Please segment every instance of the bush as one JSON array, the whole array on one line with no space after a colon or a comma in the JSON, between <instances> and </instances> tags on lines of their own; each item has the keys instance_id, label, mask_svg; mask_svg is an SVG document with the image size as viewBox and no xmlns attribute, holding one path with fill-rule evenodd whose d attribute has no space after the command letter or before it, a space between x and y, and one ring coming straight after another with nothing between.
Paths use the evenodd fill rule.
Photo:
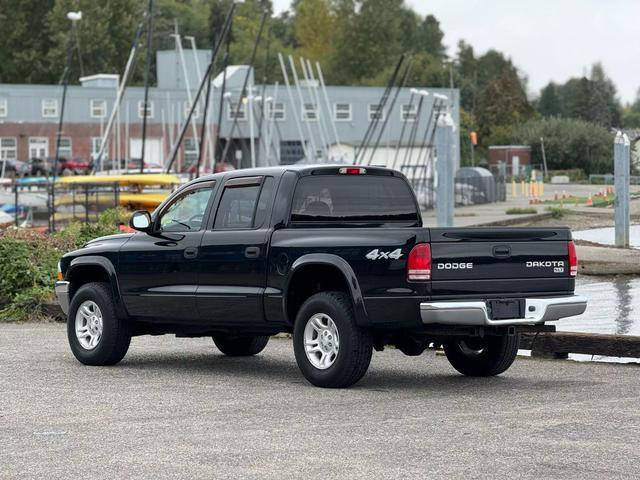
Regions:
<instances>
[{"instance_id":1,"label":"bush","mask_svg":"<svg viewBox=\"0 0 640 480\"><path fill-rule=\"evenodd\" d=\"M545 151L549 170L582 169L586 174L603 173L609 173L613 171L613 135L607 128L581 120L551 117L541 119L531 120L517 127L513 131L512 142L520 144L531 145L532 164L543 164L540 137L544 138Z\"/></svg>"},{"instance_id":2,"label":"bush","mask_svg":"<svg viewBox=\"0 0 640 480\"><path fill-rule=\"evenodd\" d=\"M554 206L555 207L548 207L547 206L546 211L552 214L552 218L557 219L561 219L565 217L566 215L570 213L570 210L562 207L558 207Z\"/></svg>"},{"instance_id":3,"label":"bush","mask_svg":"<svg viewBox=\"0 0 640 480\"><path fill-rule=\"evenodd\" d=\"M506 212L504 212L508 215L525 215L539 213L537 212L539 211L534 208L508 208Z\"/></svg>"},{"instance_id":4,"label":"bush","mask_svg":"<svg viewBox=\"0 0 640 480\"><path fill-rule=\"evenodd\" d=\"M0 311L0 320L29 320L42 318L45 304L54 301L53 286L57 276L57 263L65 252L77 249L93 238L117 233L116 220L122 216L122 212L115 210L103 212L97 224L88 224L72 223L59 233L47 234L31 230L11 228L0 234L0 304L5 305Z\"/></svg>"}]
</instances>

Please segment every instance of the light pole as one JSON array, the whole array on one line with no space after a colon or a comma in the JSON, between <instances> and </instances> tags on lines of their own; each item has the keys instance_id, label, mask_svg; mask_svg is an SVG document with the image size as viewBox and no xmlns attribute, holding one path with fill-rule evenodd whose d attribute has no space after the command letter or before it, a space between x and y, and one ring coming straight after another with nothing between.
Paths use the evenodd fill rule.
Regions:
<instances>
[{"instance_id":1,"label":"light pole","mask_svg":"<svg viewBox=\"0 0 640 480\"><path fill-rule=\"evenodd\" d=\"M72 64L73 44L72 40L76 22L82 20L82 11L77 12L71 11L67 13L67 19L71 21L70 30L67 41L66 61L61 80L63 88L60 112L58 127L56 135L56 146L53 169L52 170L51 197L50 231L55 231L55 185L59 160L59 154L64 117L68 80Z\"/></svg>"}]
</instances>

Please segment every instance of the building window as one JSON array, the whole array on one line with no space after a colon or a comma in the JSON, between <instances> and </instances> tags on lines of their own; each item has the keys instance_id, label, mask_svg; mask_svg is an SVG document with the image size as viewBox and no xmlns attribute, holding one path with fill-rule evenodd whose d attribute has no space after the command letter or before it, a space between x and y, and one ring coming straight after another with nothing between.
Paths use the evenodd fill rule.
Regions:
<instances>
[{"instance_id":1,"label":"building window","mask_svg":"<svg viewBox=\"0 0 640 480\"><path fill-rule=\"evenodd\" d=\"M17 141L16 137L0 137L0 160L17 160Z\"/></svg>"},{"instance_id":2,"label":"building window","mask_svg":"<svg viewBox=\"0 0 640 480\"><path fill-rule=\"evenodd\" d=\"M368 107L368 116L370 122L375 120L384 121L386 116L384 110L381 105L377 104L370 104Z\"/></svg>"},{"instance_id":3,"label":"building window","mask_svg":"<svg viewBox=\"0 0 640 480\"><path fill-rule=\"evenodd\" d=\"M145 115L145 113L147 118L153 118L154 115L153 110L154 106L153 101L149 100L146 109L145 108L145 104L144 100L142 100L138 102L138 117L143 119Z\"/></svg>"},{"instance_id":4,"label":"building window","mask_svg":"<svg viewBox=\"0 0 640 480\"><path fill-rule=\"evenodd\" d=\"M237 120L242 121L246 120L246 104L243 102L240 103L240 107L236 114L236 111L239 103L229 100L228 105L227 116L228 120L233 121L237 116Z\"/></svg>"},{"instance_id":5,"label":"building window","mask_svg":"<svg viewBox=\"0 0 640 480\"><path fill-rule=\"evenodd\" d=\"M275 103L271 100L266 102L265 105L268 120L285 121L286 119L286 115L284 103L279 102Z\"/></svg>"},{"instance_id":6,"label":"building window","mask_svg":"<svg viewBox=\"0 0 640 480\"><path fill-rule=\"evenodd\" d=\"M0 117L4 117L8 116L8 106L7 99L5 98L0 98Z\"/></svg>"},{"instance_id":7,"label":"building window","mask_svg":"<svg viewBox=\"0 0 640 480\"><path fill-rule=\"evenodd\" d=\"M90 114L91 118L106 118L107 108L106 100L102 99L90 99Z\"/></svg>"},{"instance_id":8,"label":"building window","mask_svg":"<svg viewBox=\"0 0 640 480\"><path fill-rule=\"evenodd\" d=\"M297 162L304 158L305 156L304 146L301 141L280 141L280 154L281 164L285 165L289 165Z\"/></svg>"},{"instance_id":9,"label":"building window","mask_svg":"<svg viewBox=\"0 0 640 480\"><path fill-rule=\"evenodd\" d=\"M29 159L46 159L49 155L49 139L46 137L29 137L28 144L29 150Z\"/></svg>"},{"instance_id":10,"label":"building window","mask_svg":"<svg viewBox=\"0 0 640 480\"><path fill-rule=\"evenodd\" d=\"M43 118L56 118L58 115L58 103L57 99L42 99L41 104L41 112Z\"/></svg>"},{"instance_id":11,"label":"building window","mask_svg":"<svg viewBox=\"0 0 640 480\"><path fill-rule=\"evenodd\" d=\"M59 147L59 157L68 159L72 158L72 141L70 137L61 137Z\"/></svg>"},{"instance_id":12,"label":"building window","mask_svg":"<svg viewBox=\"0 0 640 480\"><path fill-rule=\"evenodd\" d=\"M191 105L188 101L184 101L184 116L185 120L188 117L191 106ZM197 119L199 116L199 107L200 106L196 105L194 110L192 116L193 119Z\"/></svg>"},{"instance_id":13,"label":"building window","mask_svg":"<svg viewBox=\"0 0 640 480\"><path fill-rule=\"evenodd\" d=\"M315 121L319 118L318 117L317 105L315 104L306 103L303 107L302 113L302 117L304 121Z\"/></svg>"},{"instance_id":14,"label":"building window","mask_svg":"<svg viewBox=\"0 0 640 480\"><path fill-rule=\"evenodd\" d=\"M352 121L352 105L347 103L335 103L334 106L334 121L342 121L347 122Z\"/></svg>"},{"instance_id":15,"label":"building window","mask_svg":"<svg viewBox=\"0 0 640 480\"><path fill-rule=\"evenodd\" d=\"M98 155L99 154L102 143L102 138L100 137L91 137L91 158L95 159Z\"/></svg>"},{"instance_id":16,"label":"building window","mask_svg":"<svg viewBox=\"0 0 640 480\"><path fill-rule=\"evenodd\" d=\"M414 122L417 117L417 105L411 104L401 105L401 121L406 122Z\"/></svg>"},{"instance_id":17,"label":"building window","mask_svg":"<svg viewBox=\"0 0 640 480\"><path fill-rule=\"evenodd\" d=\"M186 166L196 165L198 158L198 146L193 137L189 138L184 138L184 162Z\"/></svg>"}]
</instances>

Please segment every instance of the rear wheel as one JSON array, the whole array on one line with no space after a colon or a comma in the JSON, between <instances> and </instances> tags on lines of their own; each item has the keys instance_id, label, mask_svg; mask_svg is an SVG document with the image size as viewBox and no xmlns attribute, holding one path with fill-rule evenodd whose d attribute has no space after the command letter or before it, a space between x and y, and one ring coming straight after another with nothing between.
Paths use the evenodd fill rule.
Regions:
<instances>
[{"instance_id":1,"label":"rear wheel","mask_svg":"<svg viewBox=\"0 0 640 480\"><path fill-rule=\"evenodd\" d=\"M217 348L223 353L228 356L251 356L260 353L266 346L269 340L269 336L235 336L224 334L218 334L212 337Z\"/></svg>"},{"instance_id":2,"label":"rear wheel","mask_svg":"<svg viewBox=\"0 0 640 480\"><path fill-rule=\"evenodd\" d=\"M108 284L95 282L83 285L73 297L70 306L67 324L68 341L75 358L85 365L112 365L118 363L126 354L130 344L131 336L128 321L117 317L111 289Z\"/></svg>"},{"instance_id":3,"label":"rear wheel","mask_svg":"<svg viewBox=\"0 0 640 480\"><path fill-rule=\"evenodd\" d=\"M453 367L459 372L468 376L494 376L502 373L510 367L516 358L519 345L519 335L505 336L469 337L455 339L443 345L446 356Z\"/></svg>"},{"instance_id":4,"label":"rear wheel","mask_svg":"<svg viewBox=\"0 0 640 480\"><path fill-rule=\"evenodd\" d=\"M372 354L372 338L370 333L356 324L351 299L342 292L323 292L311 296L301 307L296 318L294 329L294 350L297 363L305 378L315 386L330 388L341 388L351 386L364 376L369 366Z\"/></svg>"}]
</instances>

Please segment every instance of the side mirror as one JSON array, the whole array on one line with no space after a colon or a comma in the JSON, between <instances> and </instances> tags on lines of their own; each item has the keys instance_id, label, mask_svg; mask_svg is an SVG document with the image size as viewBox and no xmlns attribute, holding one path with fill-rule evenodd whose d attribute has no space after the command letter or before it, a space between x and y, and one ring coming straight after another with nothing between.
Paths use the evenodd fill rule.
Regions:
<instances>
[{"instance_id":1,"label":"side mirror","mask_svg":"<svg viewBox=\"0 0 640 480\"><path fill-rule=\"evenodd\" d=\"M152 224L151 216L148 211L142 210L133 213L130 219L129 224L130 227L135 230L147 233L149 232Z\"/></svg>"}]
</instances>

